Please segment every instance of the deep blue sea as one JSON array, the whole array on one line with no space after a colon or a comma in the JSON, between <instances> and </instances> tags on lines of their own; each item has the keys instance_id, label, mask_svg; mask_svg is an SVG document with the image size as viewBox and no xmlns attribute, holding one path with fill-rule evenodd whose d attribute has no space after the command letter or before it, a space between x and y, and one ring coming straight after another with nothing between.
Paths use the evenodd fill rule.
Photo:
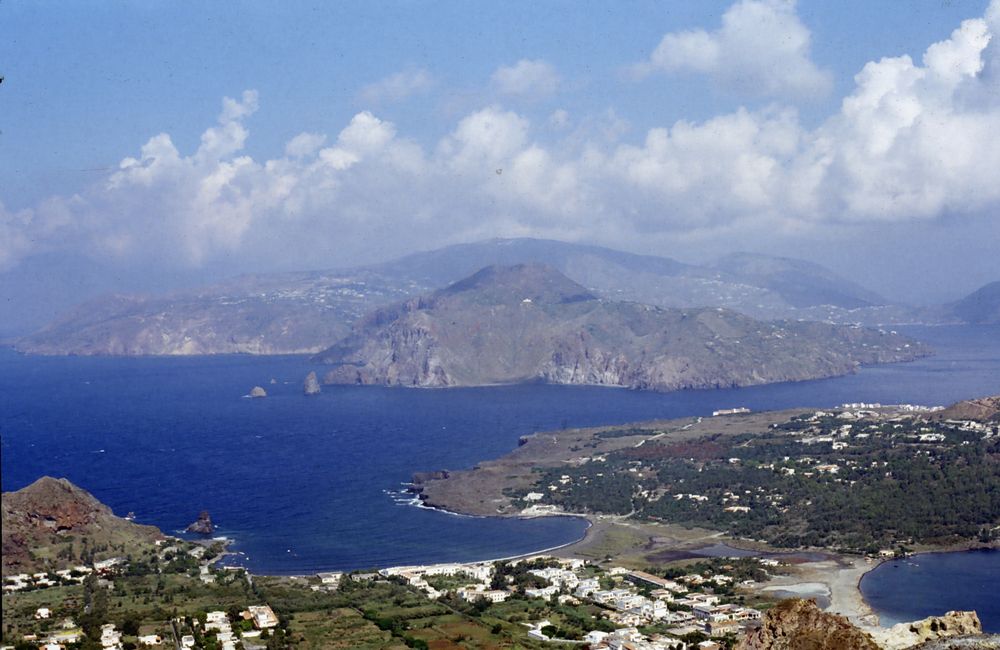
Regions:
<instances>
[{"instance_id":1,"label":"deep blue sea","mask_svg":"<svg viewBox=\"0 0 1000 650\"><path fill-rule=\"evenodd\" d=\"M918 554L905 559L886 562L864 576L861 582L861 589L865 599L880 615L880 623L885 626L942 614L946 610L976 610L986 632L1000 633L1000 550L979 550L966 552Z\"/></svg>"},{"instance_id":2,"label":"deep blue sea","mask_svg":"<svg viewBox=\"0 0 1000 650\"><path fill-rule=\"evenodd\" d=\"M585 522L577 518L505 519L463 517L407 505L399 490L415 471L466 468L514 449L519 436L539 430L708 414L714 409L743 406L758 410L805 406L825 407L853 401L942 404L968 397L1000 393L1000 327L900 328L933 345L938 355L912 363L866 368L854 375L834 379L737 389L649 393L603 388L534 385L469 389L424 390L369 387L326 387L316 399L302 396L302 379L314 367L306 357L231 356L164 358L27 357L0 349L0 425L3 491L19 489L43 475L65 477L92 492L121 515L134 510L139 521L173 532L183 529L202 510L209 511L221 534L235 539L244 564L258 572L285 573L491 558L522 554L574 541L583 535ZM262 401L243 398L258 383L270 394Z\"/></svg>"}]
</instances>

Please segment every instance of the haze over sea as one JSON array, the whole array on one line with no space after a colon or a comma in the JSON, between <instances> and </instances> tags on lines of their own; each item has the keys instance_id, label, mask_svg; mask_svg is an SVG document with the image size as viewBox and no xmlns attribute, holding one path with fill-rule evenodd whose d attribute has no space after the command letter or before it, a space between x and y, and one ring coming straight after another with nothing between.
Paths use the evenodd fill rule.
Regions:
<instances>
[{"instance_id":1,"label":"haze over sea","mask_svg":"<svg viewBox=\"0 0 1000 650\"><path fill-rule=\"evenodd\" d=\"M474 560L522 554L574 541L583 535L585 521L568 517L525 520L462 517L408 505L400 487L417 471L466 468L514 449L519 436L541 430L709 414L715 409L742 406L760 410L805 406L826 407L848 402L945 404L965 398L1000 393L1000 326L900 327L935 348L937 355L911 363L868 368L841 378L736 389L649 393L606 388L529 385L470 389L420 390L367 387L327 387L315 399L302 396L302 379L314 367L306 357L233 356L157 358L27 357L0 350L0 432L2 436L2 490L18 490L43 475L65 477L87 489L121 515L133 510L139 522L157 525L169 534L183 529L202 510L209 510L220 534L234 538L241 562L258 573L296 573L418 563ZM269 397L258 401L242 397L255 385L265 386Z\"/></svg>"}]
</instances>

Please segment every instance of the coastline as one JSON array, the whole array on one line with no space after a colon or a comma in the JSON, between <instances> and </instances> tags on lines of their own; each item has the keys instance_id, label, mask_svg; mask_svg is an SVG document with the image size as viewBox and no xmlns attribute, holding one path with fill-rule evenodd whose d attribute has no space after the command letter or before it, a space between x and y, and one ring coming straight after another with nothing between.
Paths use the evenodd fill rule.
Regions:
<instances>
[{"instance_id":1,"label":"coastline","mask_svg":"<svg viewBox=\"0 0 1000 650\"><path fill-rule=\"evenodd\" d=\"M754 589L759 593L782 598L816 598L824 611L846 617L854 625L868 632L887 630L892 626L883 626L879 615L865 599L860 583L871 571L894 559L844 555L828 549L799 549L804 552L829 554L828 559L793 564L792 574L775 576ZM706 546L705 542L723 543L736 549L793 555L798 551L772 548L767 545L751 544L747 549L740 539L729 539L723 531L691 530L692 537L700 542L671 540L678 527L652 522L640 522L617 516L544 511L531 513L526 517L574 516L586 519L588 523L583 538L553 547L519 555L481 560L476 562L507 561L548 553L561 557L595 560L591 547L606 548L601 545L605 537L623 528L630 528L652 537L642 548L647 551L654 539L665 543L659 548L677 551L696 551ZM936 553L950 553L981 549L1000 549L1000 543L988 544L965 542L946 546L925 548L909 556ZM623 556L607 558L628 568L645 568L626 552ZM466 515L439 507L422 505L426 508L444 511L455 515L480 517L489 515ZM512 518L525 515L510 513L496 516Z\"/></svg>"},{"instance_id":2,"label":"coastline","mask_svg":"<svg viewBox=\"0 0 1000 650\"><path fill-rule=\"evenodd\" d=\"M837 555L833 559L799 565L793 574L774 577L759 589L762 593L824 599L826 603L825 611L844 616L852 623L864 629L875 629L880 627L879 616L864 599L859 585L866 574L881 564L881 561L860 557Z\"/></svg>"}]
</instances>

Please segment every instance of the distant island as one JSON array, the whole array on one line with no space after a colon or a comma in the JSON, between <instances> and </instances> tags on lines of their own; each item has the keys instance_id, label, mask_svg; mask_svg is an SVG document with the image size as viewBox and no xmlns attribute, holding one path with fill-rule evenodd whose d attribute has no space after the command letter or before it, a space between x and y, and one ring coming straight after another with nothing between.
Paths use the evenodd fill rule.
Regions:
<instances>
[{"instance_id":1,"label":"distant island","mask_svg":"<svg viewBox=\"0 0 1000 650\"><path fill-rule=\"evenodd\" d=\"M763 322L722 308L673 309L602 299L549 266L534 264L488 267L442 290L375 312L362 321L352 335L316 356L315 360L336 365L323 377L326 383L434 387L490 385L539 381L558 384L603 385L663 391L690 388L730 387L835 376L853 372L859 365L908 361L929 353L928 348L895 332L811 322Z\"/></svg>"},{"instance_id":2,"label":"distant island","mask_svg":"<svg viewBox=\"0 0 1000 650\"><path fill-rule=\"evenodd\" d=\"M321 271L247 275L212 285L163 295L109 295L85 302L36 332L18 339L14 346L24 353L58 355L184 355L242 353L263 355L317 353L350 334L353 324L371 311L433 291L466 277L486 266L543 263L554 268L602 299L637 302L668 308L722 307L759 319L808 320L868 324L1000 322L996 292L979 293L952 305L922 308L896 304L812 262L738 252L704 264L686 264L664 257L632 254L601 247L538 239L494 239L418 253L378 265Z\"/></svg>"}]
</instances>

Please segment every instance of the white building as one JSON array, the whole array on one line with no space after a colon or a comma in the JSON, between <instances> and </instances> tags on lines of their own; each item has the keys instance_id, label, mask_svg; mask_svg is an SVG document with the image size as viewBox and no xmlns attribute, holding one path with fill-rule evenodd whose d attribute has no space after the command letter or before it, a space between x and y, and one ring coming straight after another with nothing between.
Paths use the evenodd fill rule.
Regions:
<instances>
[{"instance_id":1,"label":"white building","mask_svg":"<svg viewBox=\"0 0 1000 650\"><path fill-rule=\"evenodd\" d=\"M278 625L278 620L272 609L267 605L262 605L258 606L252 606L248 607L248 611L256 628L261 630L265 629L272 628Z\"/></svg>"}]
</instances>

